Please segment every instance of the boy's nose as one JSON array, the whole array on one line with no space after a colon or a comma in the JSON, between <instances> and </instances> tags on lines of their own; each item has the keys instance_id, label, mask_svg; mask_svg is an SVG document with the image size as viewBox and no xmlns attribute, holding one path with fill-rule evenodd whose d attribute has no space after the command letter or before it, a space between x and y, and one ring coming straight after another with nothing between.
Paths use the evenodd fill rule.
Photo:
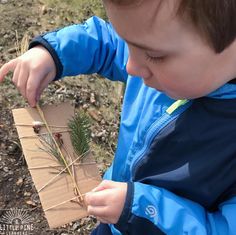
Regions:
<instances>
[{"instance_id":1,"label":"boy's nose","mask_svg":"<svg viewBox=\"0 0 236 235\"><path fill-rule=\"evenodd\" d=\"M132 58L133 57L129 57L127 62L126 69L128 73L129 74L134 76L138 76L143 78L147 78L151 76L151 72L148 68L148 67L141 63L140 63Z\"/></svg>"}]
</instances>

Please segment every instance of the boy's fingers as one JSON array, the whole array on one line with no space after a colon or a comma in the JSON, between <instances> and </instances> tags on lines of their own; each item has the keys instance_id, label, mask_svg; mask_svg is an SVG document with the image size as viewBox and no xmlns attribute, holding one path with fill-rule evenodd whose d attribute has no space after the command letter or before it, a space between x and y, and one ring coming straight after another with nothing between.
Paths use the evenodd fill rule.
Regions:
<instances>
[{"instance_id":1,"label":"boy's fingers","mask_svg":"<svg viewBox=\"0 0 236 235\"><path fill-rule=\"evenodd\" d=\"M96 192L101 191L105 189L106 189L103 185L99 185L93 189L92 190L91 192Z\"/></svg>"},{"instance_id":2,"label":"boy's fingers","mask_svg":"<svg viewBox=\"0 0 236 235\"><path fill-rule=\"evenodd\" d=\"M38 90L37 89L36 98L36 102L38 102L42 93L44 89L48 86L49 82L52 82L50 81L54 78L52 78L52 74L50 73L49 72L40 84L40 86Z\"/></svg>"},{"instance_id":3,"label":"boy's fingers","mask_svg":"<svg viewBox=\"0 0 236 235\"><path fill-rule=\"evenodd\" d=\"M112 181L108 180L103 180L99 185L92 190L92 192L96 192L101 191L105 189L113 188L114 186Z\"/></svg>"},{"instance_id":4,"label":"boy's fingers","mask_svg":"<svg viewBox=\"0 0 236 235\"><path fill-rule=\"evenodd\" d=\"M29 77L26 86L26 97L31 107L35 107L36 103L36 96L40 86L40 84L42 80L42 77L43 75L39 73L41 72L35 73L36 72L31 72L29 75Z\"/></svg>"},{"instance_id":5,"label":"boy's fingers","mask_svg":"<svg viewBox=\"0 0 236 235\"><path fill-rule=\"evenodd\" d=\"M86 204L92 206L105 206L106 204L106 198L103 192L101 191L99 192L95 192L87 193L85 197Z\"/></svg>"},{"instance_id":6,"label":"boy's fingers","mask_svg":"<svg viewBox=\"0 0 236 235\"><path fill-rule=\"evenodd\" d=\"M17 63L17 59L14 59L10 61L2 66L0 70L0 82L3 81L4 77L11 71L14 71L16 67Z\"/></svg>"},{"instance_id":7,"label":"boy's fingers","mask_svg":"<svg viewBox=\"0 0 236 235\"><path fill-rule=\"evenodd\" d=\"M31 107L35 107L35 106L38 101L40 96L43 91L53 79L54 78L52 74L50 72L45 74L46 73L42 70L43 71L38 71L36 72L32 71L29 76L26 88L26 97Z\"/></svg>"},{"instance_id":8,"label":"boy's fingers","mask_svg":"<svg viewBox=\"0 0 236 235\"><path fill-rule=\"evenodd\" d=\"M87 210L88 214L98 217L104 217L104 215L106 215L108 211L107 207L105 206L94 206L96 207L92 206L88 206Z\"/></svg>"},{"instance_id":9,"label":"boy's fingers","mask_svg":"<svg viewBox=\"0 0 236 235\"><path fill-rule=\"evenodd\" d=\"M17 68L14 69L13 78L12 76L12 81L19 90L18 83L18 79L20 71L20 65L19 65L15 67Z\"/></svg>"},{"instance_id":10,"label":"boy's fingers","mask_svg":"<svg viewBox=\"0 0 236 235\"><path fill-rule=\"evenodd\" d=\"M24 98L26 98L26 86L28 78L29 73L28 70L21 67L20 70L17 81L17 86Z\"/></svg>"}]
</instances>

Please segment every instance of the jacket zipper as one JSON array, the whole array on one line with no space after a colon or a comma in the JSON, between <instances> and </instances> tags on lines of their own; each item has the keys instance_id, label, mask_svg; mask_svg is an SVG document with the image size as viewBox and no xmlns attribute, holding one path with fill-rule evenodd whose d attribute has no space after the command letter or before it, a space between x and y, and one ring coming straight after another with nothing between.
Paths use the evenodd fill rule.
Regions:
<instances>
[{"instance_id":1,"label":"jacket zipper","mask_svg":"<svg viewBox=\"0 0 236 235\"><path fill-rule=\"evenodd\" d=\"M132 179L133 181L134 174L139 165L142 164L142 160L150 146L153 141L153 140L158 133L171 122L175 120L179 115L189 108L192 102L189 102L184 105L177 108L179 109L175 110L173 114L168 114L170 113L165 112L162 117L154 122L149 128L144 138L144 142L143 146L140 151L136 153L133 159L135 159L131 164L130 168L131 170Z\"/></svg>"}]
</instances>

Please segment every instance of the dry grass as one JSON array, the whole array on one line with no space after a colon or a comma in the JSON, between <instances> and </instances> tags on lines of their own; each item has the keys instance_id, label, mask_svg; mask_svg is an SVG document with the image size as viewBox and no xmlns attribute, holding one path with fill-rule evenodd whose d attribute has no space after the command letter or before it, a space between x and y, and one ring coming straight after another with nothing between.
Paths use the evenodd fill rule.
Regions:
<instances>
[{"instance_id":1,"label":"dry grass","mask_svg":"<svg viewBox=\"0 0 236 235\"><path fill-rule=\"evenodd\" d=\"M17 29L15 32L16 36L16 40L15 44L16 48L16 55L19 56L26 52L28 50L29 42L30 38L27 32L24 35L21 41L19 43L19 38Z\"/></svg>"},{"instance_id":2,"label":"dry grass","mask_svg":"<svg viewBox=\"0 0 236 235\"><path fill-rule=\"evenodd\" d=\"M104 9L103 7L102 0L67 0L63 1L57 0L41 0L42 3L49 6L56 8L59 6L61 8L62 8L75 12L77 12L78 16L78 18L83 20L90 16L91 15L96 15L103 18L106 18L106 14Z\"/></svg>"}]
</instances>

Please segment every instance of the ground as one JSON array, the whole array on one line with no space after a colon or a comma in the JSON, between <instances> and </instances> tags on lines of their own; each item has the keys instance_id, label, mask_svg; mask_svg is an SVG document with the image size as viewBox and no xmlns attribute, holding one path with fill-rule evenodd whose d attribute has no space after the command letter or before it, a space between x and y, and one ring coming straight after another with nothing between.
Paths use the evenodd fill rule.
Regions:
<instances>
[{"instance_id":1,"label":"ground","mask_svg":"<svg viewBox=\"0 0 236 235\"><path fill-rule=\"evenodd\" d=\"M9 75L5 81L0 85L0 210L0 219L11 209L17 208L25 210L33 220L33 229L32 234L52 235L53 234L75 234L88 235L97 222L95 218L87 217L81 220L75 221L61 228L54 230L49 230L48 225L43 213L39 199L26 164L24 158L14 124L12 116L11 110L15 108L28 106L27 102L23 99L11 82L11 75ZM76 108L85 110L92 120L92 139L91 148L95 157L102 175L104 171L110 164L113 157L116 146L120 107L122 96L122 85L112 83L103 79L96 75L73 77L50 85L43 94L41 101L44 104L62 103L69 100ZM26 0L22 1L16 0L0 0L0 20L1 24L0 33L0 65L14 58L27 48L28 41L40 33L73 23L78 23L86 19L91 15L96 14L106 17L100 2L96 0L66 1L61 2L54 0ZM0 221L0 234L8 234L7 229L2 227Z\"/></svg>"}]
</instances>

